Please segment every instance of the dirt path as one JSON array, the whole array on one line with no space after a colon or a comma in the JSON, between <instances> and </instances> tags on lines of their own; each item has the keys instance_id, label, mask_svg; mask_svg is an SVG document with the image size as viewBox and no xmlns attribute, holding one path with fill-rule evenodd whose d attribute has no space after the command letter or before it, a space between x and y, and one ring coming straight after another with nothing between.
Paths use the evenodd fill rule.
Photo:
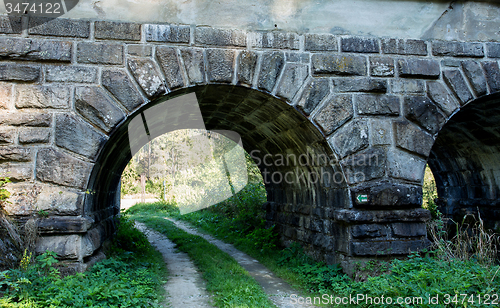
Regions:
<instances>
[{"instance_id":1,"label":"dirt path","mask_svg":"<svg viewBox=\"0 0 500 308\"><path fill-rule=\"evenodd\" d=\"M167 282L164 287L168 294L167 300L171 308L198 308L213 307L210 303L210 296L205 288L205 283L197 269L186 253L180 252L176 249L174 244L163 235L146 227L143 223L136 222L136 227L147 236L148 240L162 253L169 272L169 277Z\"/></svg>"},{"instance_id":2,"label":"dirt path","mask_svg":"<svg viewBox=\"0 0 500 308\"><path fill-rule=\"evenodd\" d=\"M300 293L294 289L286 282L280 278L276 277L273 273L256 260L244 253L238 250L231 245L212 237L212 236L200 233L187 223L180 221L169 219L171 221L179 228L189 233L200 236L216 246L223 251L227 253L235 259L241 266L245 268L249 273L262 287L264 291L268 294L269 298L277 307L284 308L307 307L314 307L316 306L295 303L292 301L290 296L293 294L300 296Z\"/></svg>"}]
</instances>

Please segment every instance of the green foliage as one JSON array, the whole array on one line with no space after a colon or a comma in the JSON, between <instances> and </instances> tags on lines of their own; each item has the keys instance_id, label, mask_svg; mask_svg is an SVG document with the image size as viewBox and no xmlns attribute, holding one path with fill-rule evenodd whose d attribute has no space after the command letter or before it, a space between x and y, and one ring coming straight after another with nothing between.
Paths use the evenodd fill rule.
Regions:
<instances>
[{"instance_id":1,"label":"green foliage","mask_svg":"<svg viewBox=\"0 0 500 308\"><path fill-rule=\"evenodd\" d=\"M433 175L428 165L426 165L424 177L423 187L423 202L422 207L429 210L433 219L438 219L441 214L438 209L435 201L438 197L436 183Z\"/></svg>"},{"instance_id":2,"label":"green foliage","mask_svg":"<svg viewBox=\"0 0 500 308\"><path fill-rule=\"evenodd\" d=\"M9 198L11 194L10 193L7 189L3 188L5 184L9 183L11 182L9 178L0 178L0 204L1 206L4 201L5 203L8 198Z\"/></svg>"},{"instance_id":3,"label":"green foliage","mask_svg":"<svg viewBox=\"0 0 500 308\"><path fill-rule=\"evenodd\" d=\"M171 203L167 203L162 201L151 203L138 203L126 210L126 215L133 215L138 213L156 215L162 214L167 215L174 216L179 215L179 210L175 204Z\"/></svg>"}]
</instances>

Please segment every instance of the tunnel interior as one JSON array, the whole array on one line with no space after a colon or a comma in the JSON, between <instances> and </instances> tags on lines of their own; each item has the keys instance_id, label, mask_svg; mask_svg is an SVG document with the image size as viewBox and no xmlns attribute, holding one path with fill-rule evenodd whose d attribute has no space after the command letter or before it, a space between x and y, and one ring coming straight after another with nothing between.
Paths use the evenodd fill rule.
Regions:
<instances>
[{"instance_id":1,"label":"tunnel interior","mask_svg":"<svg viewBox=\"0 0 500 308\"><path fill-rule=\"evenodd\" d=\"M470 214L477 215L478 210L485 223L485 227L500 232L500 99L500 95L496 94L481 98L471 102L451 117L441 130L431 151L428 162L436 181L438 196L438 208L444 216L452 219L456 222L461 222L465 215Z\"/></svg>"}]
</instances>

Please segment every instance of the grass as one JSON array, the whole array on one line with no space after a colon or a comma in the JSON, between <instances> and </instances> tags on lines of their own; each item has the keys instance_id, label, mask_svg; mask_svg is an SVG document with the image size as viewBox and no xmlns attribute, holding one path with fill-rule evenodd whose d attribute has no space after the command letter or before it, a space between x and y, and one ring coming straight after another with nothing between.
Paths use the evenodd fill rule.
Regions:
<instances>
[{"instance_id":1,"label":"grass","mask_svg":"<svg viewBox=\"0 0 500 308\"><path fill-rule=\"evenodd\" d=\"M202 273L207 283L207 290L213 294L213 301L217 307L236 307L240 308L251 307L274 307L267 297L258 283L231 257L226 253L222 251L199 236L190 234L178 228L171 222L161 217L152 215L151 208L162 208L157 204L149 207L149 211L140 212L137 207L132 208L131 212L136 214L132 217L144 223L149 227L165 235L176 244L178 249L187 253L191 259Z\"/></svg>"}]
</instances>

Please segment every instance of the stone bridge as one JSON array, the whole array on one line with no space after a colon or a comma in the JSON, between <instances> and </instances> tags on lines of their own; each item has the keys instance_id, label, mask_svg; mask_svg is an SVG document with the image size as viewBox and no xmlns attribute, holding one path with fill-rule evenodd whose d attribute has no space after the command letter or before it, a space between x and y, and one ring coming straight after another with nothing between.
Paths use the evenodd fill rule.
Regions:
<instances>
[{"instance_id":1,"label":"stone bridge","mask_svg":"<svg viewBox=\"0 0 500 308\"><path fill-rule=\"evenodd\" d=\"M53 250L64 260L80 270L98 254L103 243L114 231L113 217L119 212L119 178L131 156L127 127L130 122L156 104L187 93L196 93L206 128L232 130L240 133L246 150L252 152L267 181L267 221L276 225L283 242L297 241L305 245L316 258L348 267L352 260L382 256L404 255L427 246L425 221L429 219L429 212L421 208L424 167L428 161L436 177L443 211L450 216L479 208L492 228L499 229L500 157L499 153L500 85L500 43L482 42L432 41L323 34L303 34L275 31L245 31L196 26L57 19L23 31L21 25L30 20L2 18L0 25L0 176L9 176L13 182L8 185L13 194L5 208L9 214L21 220L38 214L40 233L37 251ZM302 157L302 161L278 161L284 157Z\"/></svg>"}]
</instances>

